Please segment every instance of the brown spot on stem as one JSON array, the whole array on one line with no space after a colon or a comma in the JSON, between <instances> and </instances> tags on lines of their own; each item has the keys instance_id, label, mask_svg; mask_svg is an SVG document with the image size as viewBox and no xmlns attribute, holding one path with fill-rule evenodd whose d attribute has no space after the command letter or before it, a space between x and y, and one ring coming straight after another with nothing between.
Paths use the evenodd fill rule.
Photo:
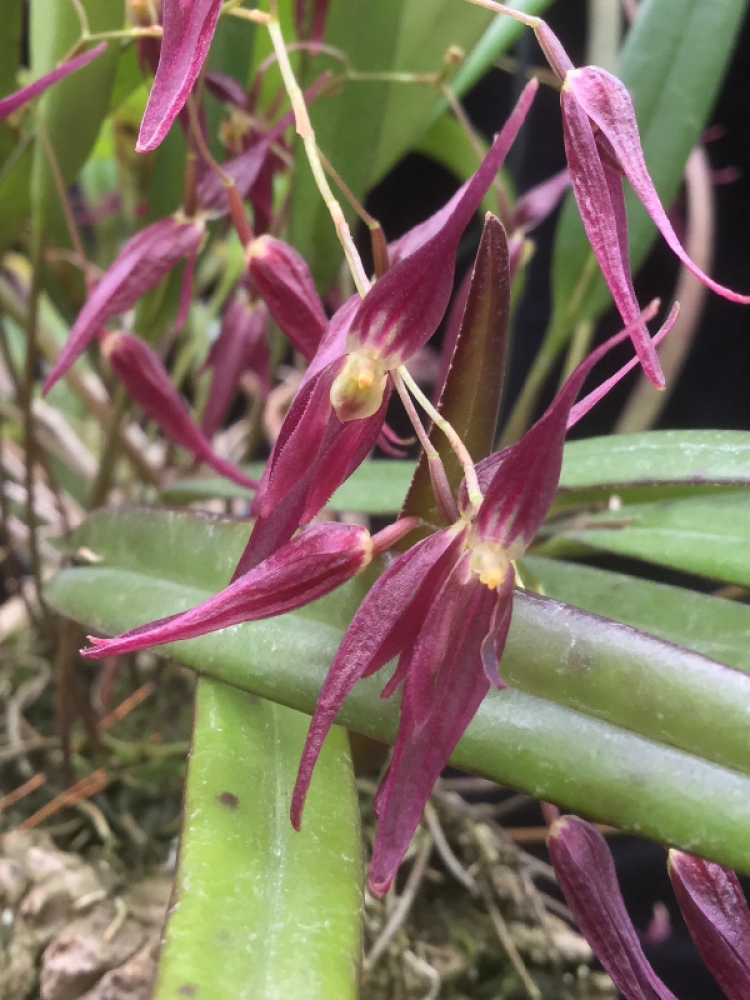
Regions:
<instances>
[{"instance_id":1,"label":"brown spot on stem","mask_svg":"<svg viewBox=\"0 0 750 1000\"><path fill-rule=\"evenodd\" d=\"M234 794L228 791L224 791L217 795L217 798L220 803L226 807L233 810L239 807L239 798Z\"/></svg>"}]
</instances>

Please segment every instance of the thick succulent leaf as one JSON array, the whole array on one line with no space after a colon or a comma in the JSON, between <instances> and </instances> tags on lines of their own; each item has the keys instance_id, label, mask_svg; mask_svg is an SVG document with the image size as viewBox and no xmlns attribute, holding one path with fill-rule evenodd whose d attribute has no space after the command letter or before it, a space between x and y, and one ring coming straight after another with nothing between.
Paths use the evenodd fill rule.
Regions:
<instances>
[{"instance_id":1,"label":"thick succulent leaf","mask_svg":"<svg viewBox=\"0 0 750 1000\"><path fill-rule=\"evenodd\" d=\"M174 1000L186 996L256 998L303 996L316 1000L355 1000L361 935L361 890L362 870L358 806L347 739L343 730L333 729L324 745L310 791L303 829L297 834L288 821L290 795L308 722L306 716L247 694L205 676L198 682L176 885L165 932L153 1000Z\"/></svg>"},{"instance_id":2,"label":"thick succulent leaf","mask_svg":"<svg viewBox=\"0 0 750 1000\"><path fill-rule=\"evenodd\" d=\"M327 505L327 509L357 511L373 515L395 513L400 509L415 468L412 462L393 460L365 461L335 493ZM163 501L170 504L182 504L210 498L232 499L239 498L252 499L251 493L222 478L209 477L180 480L164 488L160 495ZM263 463L252 463L244 468L250 477L259 479L263 471Z\"/></svg>"},{"instance_id":3,"label":"thick succulent leaf","mask_svg":"<svg viewBox=\"0 0 750 1000\"><path fill-rule=\"evenodd\" d=\"M38 114L54 150L63 179L68 184L72 182L90 154L109 107L110 94L114 80L118 56L118 47L110 42L108 50L88 66L55 85L39 101ZM48 0L47 3L31 5L30 30L32 72L35 78L51 70L79 38L79 25L72 4L67 0ZM42 144L36 144L32 182L32 201L38 222L57 198L54 182ZM83 0L92 32L116 30L122 27L124 16L124 0Z\"/></svg>"},{"instance_id":4,"label":"thick succulent leaf","mask_svg":"<svg viewBox=\"0 0 750 1000\"><path fill-rule=\"evenodd\" d=\"M512 687L489 695L452 756L454 764L589 815L750 872L750 758L746 745L746 719L750 696L750 677L668 644L541 597L520 592L516 595L513 620L503 663L503 675L537 692ZM103 632L113 633L195 605L215 589L219 566L234 563L247 537L247 525L219 524L192 515L132 509L98 514L76 533L75 544L92 550L102 562L61 572L48 586L48 600L58 609ZM302 612L259 623L243 625L171 647L183 662L252 692L309 713L357 599L356 582ZM397 725L397 704L378 698L382 682L375 678L357 684L339 717L341 725L392 742ZM732 769L709 760L731 761Z\"/></svg>"},{"instance_id":5,"label":"thick succulent leaf","mask_svg":"<svg viewBox=\"0 0 750 1000\"><path fill-rule=\"evenodd\" d=\"M584 527L577 528L573 525L562 532L558 537L616 554L640 559L723 581L750 586L750 491L734 491L718 496L699 496L628 506L618 513L604 513L591 516Z\"/></svg>"},{"instance_id":6,"label":"thick succulent leaf","mask_svg":"<svg viewBox=\"0 0 750 1000\"><path fill-rule=\"evenodd\" d=\"M629 90L634 101L646 162L661 199L667 206L677 191L691 147L698 141L719 89L748 0L717 0L709 5L702 0L684 0L677 17L673 0L652 0L644 4L622 51L617 73ZM568 199L558 230L553 265L553 333L559 343L579 319L600 313L610 300L603 280L592 265L592 255L572 198ZM630 258L635 269L642 262L657 232L653 223L625 185L629 224Z\"/></svg>"},{"instance_id":7,"label":"thick succulent leaf","mask_svg":"<svg viewBox=\"0 0 750 1000\"><path fill-rule=\"evenodd\" d=\"M740 602L710 596L682 588L641 579L610 571L556 559L528 555L519 562L522 579L531 590L539 587L544 595L601 616L614 619L675 644L685 646L706 656L750 673L750 606Z\"/></svg>"}]
</instances>

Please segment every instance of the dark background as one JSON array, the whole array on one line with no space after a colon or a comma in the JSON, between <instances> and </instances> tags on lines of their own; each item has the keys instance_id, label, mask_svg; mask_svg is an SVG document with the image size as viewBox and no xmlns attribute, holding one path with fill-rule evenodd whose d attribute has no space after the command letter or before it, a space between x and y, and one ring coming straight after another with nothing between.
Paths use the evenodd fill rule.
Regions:
<instances>
[{"instance_id":1,"label":"dark background","mask_svg":"<svg viewBox=\"0 0 750 1000\"><path fill-rule=\"evenodd\" d=\"M691 354L659 420L658 428L750 429L750 310L709 294ZM741 292L750 292L750 20L747 16L710 123L724 128L721 137L707 144L713 169L734 168L738 179L716 187L717 235L712 277ZM682 923L666 871L666 856L662 847L630 837L617 837L611 842L625 901L638 929L645 930L652 918L654 902L663 901L669 909L674 930L669 938L660 944L644 946L656 970L680 1000L720 1000L724 996L702 964ZM389 238L395 237L441 206L457 187L452 177L439 167L416 154L406 158L369 198L368 207L382 222ZM544 334L549 311L549 265L555 222L554 217L533 233L537 247L528 283L528 292L519 311L510 360L504 410L507 415ZM508 165L520 192L540 182L565 166L558 96L543 86ZM472 121L489 139L501 126L519 90L518 79L495 69L464 100ZM584 63L586 0L557 0L545 17L578 66ZM642 305L658 294L668 302L678 271L678 263L664 243L659 239L636 280L636 290ZM634 381L626 379L575 430L581 437L610 431ZM531 32L525 32L513 53L521 64L544 64ZM620 327L615 314L602 318L598 340ZM540 821L537 807L529 807L528 814L513 814L519 825ZM470 266L473 252L470 239L458 268Z\"/></svg>"}]
</instances>

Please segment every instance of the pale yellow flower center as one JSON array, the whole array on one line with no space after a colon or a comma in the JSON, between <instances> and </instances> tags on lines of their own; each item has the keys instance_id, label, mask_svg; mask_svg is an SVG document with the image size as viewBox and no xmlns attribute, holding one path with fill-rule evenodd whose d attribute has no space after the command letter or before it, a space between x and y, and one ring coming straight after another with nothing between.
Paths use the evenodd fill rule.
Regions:
<instances>
[{"instance_id":1,"label":"pale yellow flower center","mask_svg":"<svg viewBox=\"0 0 750 1000\"><path fill-rule=\"evenodd\" d=\"M375 414L381 406L386 385L387 371L381 359L376 356L359 352L354 352L348 355L344 366L334 381L331 390L331 402L338 417L342 422L369 417Z\"/></svg>"}]
</instances>

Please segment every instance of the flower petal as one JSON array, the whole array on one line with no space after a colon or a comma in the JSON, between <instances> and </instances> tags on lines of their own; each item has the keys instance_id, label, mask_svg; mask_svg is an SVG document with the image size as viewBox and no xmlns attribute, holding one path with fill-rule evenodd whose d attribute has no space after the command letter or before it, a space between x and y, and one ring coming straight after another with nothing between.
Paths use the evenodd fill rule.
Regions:
<instances>
[{"instance_id":1,"label":"flower petal","mask_svg":"<svg viewBox=\"0 0 750 1000\"><path fill-rule=\"evenodd\" d=\"M66 344L44 383L43 392L47 392L75 361L97 334L101 326L109 319L130 309L145 291L152 287L181 259L196 254L204 237L205 225L197 220L179 221L172 216L149 225L128 241L85 303L72 328Z\"/></svg>"},{"instance_id":2,"label":"flower petal","mask_svg":"<svg viewBox=\"0 0 750 1000\"><path fill-rule=\"evenodd\" d=\"M643 155L636 119L630 95L621 81L603 69L591 66L571 71L568 75L566 84L583 110L598 127L611 147L617 162L640 200L670 247L688 269L705 285L723 297L740 304L750 304L750 295L742 295L716 282L703 272L688 256L683 248L661 203L648 171Z\"/></svg>"},{"instance_id":3,"label":"flower petal","mask_svg":"<svg viewBox=\"0 0 750 1000\"><path fill-rule=\"evenodd\" d=\"M639 939L627 913L618 884L614 864L604 837L591 825L575 816L566 816L553 823L548 841L548 847L559 885L581 931L604 968L627 1000L677 1000L671 992L656 975L645 957Z\"/></svg>"},{"instance_id":4,"label":"flower petal","mask_svg":"<svg viewBox=\"0 0 750 1000\"><path fill-rule=\"evenodd\" d=\"M211 43L222 5L222 0L163 0L163 34L158 68L144 114L136 147L137 153L155 149L163 140L177 115L183 107L201 69Z\"/></svg>"},{"instance_id":5,"label":"flower petal","mask_svg":"<svg viewBox=\"0 0 750 1000\"><path fill-rule=\"evenodd\" d=\"M115 373L133 399L170 439L192 452L222 475L244 487L254 489L258 486L257 481L248 477L233 465L215 454L204 436L192 419L185 405L171 381L159 357L152 348L139 338L123 332L107 335L103 348Z\"/></svg>"},{"instance_id":6,"label":"flower petal","mask_svg":"<svg viewBox=\"0 0 750 1000\"><path fill-rule=\"evenodd\" d=\"M329 670L318 698L302 755L292 800L291 817L293 825L299 830L305 797L314 766L326 735L347 696L358 680L375 672L415 640L434 595L441 584L446 568L455 560L455 552L462 539L441 531L419 542L394 561L376 581L353 618Z\"/></svg>"},{"instance_id":7,"label":"flower petal","mask_svg":"<svg viewBox=\"0 0 750 1000\"><path fill-rule=\"evenodd\" d=\"M512 575L500 596L467 572L467 555L456 566L432 604L415 644L404 655L408 660L402 700L399 729L389 770L377 798L378 827L368 878L369 890L378 897L387 891L404 856L434 785L456 745L491 686L483 666L481 651L497 601L501 600L509 604L512 598Z\"/></svg>"},{"instance_id":8,"label":"flower petal","mask_svg":"<svg viewBox=\"0 0 750 1000\"><path fill-rule=\"evenodd\" d=\"M750 911L738 879L732 871L719 865L672 849L669 854L669 873L681 909L692 938L705 963L729 1000L746 1000L750 995Z\"/></svg>"},{"instance_id":9,"label":"flower petal","mask_svg":"<svg viewBox=\"0 0 750 1000\"><path fill-rule=\"evenodd\" d=\"M326 595L361 571L371 560L372 545L368 531L361 526L326 523L303 532L263 563L202 604L188 611L131 631L112 639L89 638L95 648L82 651L87 658L97 658L125 653L169 642L192 638L246 621L254 621L287 613Z\"/></svg>"},{"instance_id":10,"label":"flower petal","mask_svg":"<svg viewBox=\"0 0 750 1000\"><path fill-rule=\"evenodd\" d=\"M242 288L233 297L224 314L219 336L211 348L204 367L213 369L213 377L201 424L202 430L209 440L220 426L226 415L241 377L249 368L254 367L261 380L263 391L267 394L269 386L268 348L266 342L266 332L268 324L268 311L263 303L250 301Z\"/></svg>"},{"instance_id":11,"label":"flower petal","mask_svg":"<svg viewBox=\"0 0 750 1000\"><path fill-rule=\"evenodd\" d=\"M298 351L309 361L313 358L327 329L328 321L309 268L299 253L286 243L272 236L265 235L253 241L245 250L245 260L250 274L271 315Z\"/></svg>"},{"instance_id":12,"label":"flower petal","mask_svg":"<svg viewBox=\"0 0 750 1000\"><path fill-rule=\"evenodd\" d=\"M611 169L603 166L589 118L580 106L572 91L563 87L561 98L566 153L574 194L588 239L623 321L629 324L640 312L632 281L628 256L627 230L621 182ZM644 324L633 332L633 342L646 375L655 386L663 388L664 378L647 330Z\"/></svg>"},{"instance_id":13,"label":"flower petal","mask_svg":"<svg viewBox=\"0 0 750 1000\"><path fill-rule=\"evenodd\" d=\"M102 42L90 50L66 62L40 77L28 85L0 100L0 124L20 107L43 92L55 83L91 62L105 51L107 47L107 42Z\"/></svg>"},{"instance_id":14,"label":"flower petal","mask_svg":"<svg viewBox=\"0 0 750 1000\"><path fill-rule=\"evenodd\" d=\"M572 373L543 415L518 442L495 453L476 465L478 478L484 497L475 521L477 532L483 540L497 542L507 549L519 539L524 549L532 541L547 514L558 486L565 434L573 404L587 376L597 362L610 350L640 327L653 310L653 305L639 315L634 321L591 353ZM668 331L677 315L674 309L664 326ZM465 486L462 486L461 505L466 505ZM609 385L619 377L619 373L604 385Z\"/></svg>"},{"instance_id":15,"label":"flower petal","mask_svg":"<svg viewBox=\"0 0 750 1000\"><path fill-rule=\"evenodd\" d=\"M525 88L514 110L480 166L458 198L453 201L452 210L439 230L423 245L390 269L367 293L353 322L348 337L349 351L372 351L387 359L389 367L397 367L424 345L436 330L443 316L452 292L456 250L464 230L477 210L524 121L538 87L533 79Z\"/></svg>"}]
</instances>

